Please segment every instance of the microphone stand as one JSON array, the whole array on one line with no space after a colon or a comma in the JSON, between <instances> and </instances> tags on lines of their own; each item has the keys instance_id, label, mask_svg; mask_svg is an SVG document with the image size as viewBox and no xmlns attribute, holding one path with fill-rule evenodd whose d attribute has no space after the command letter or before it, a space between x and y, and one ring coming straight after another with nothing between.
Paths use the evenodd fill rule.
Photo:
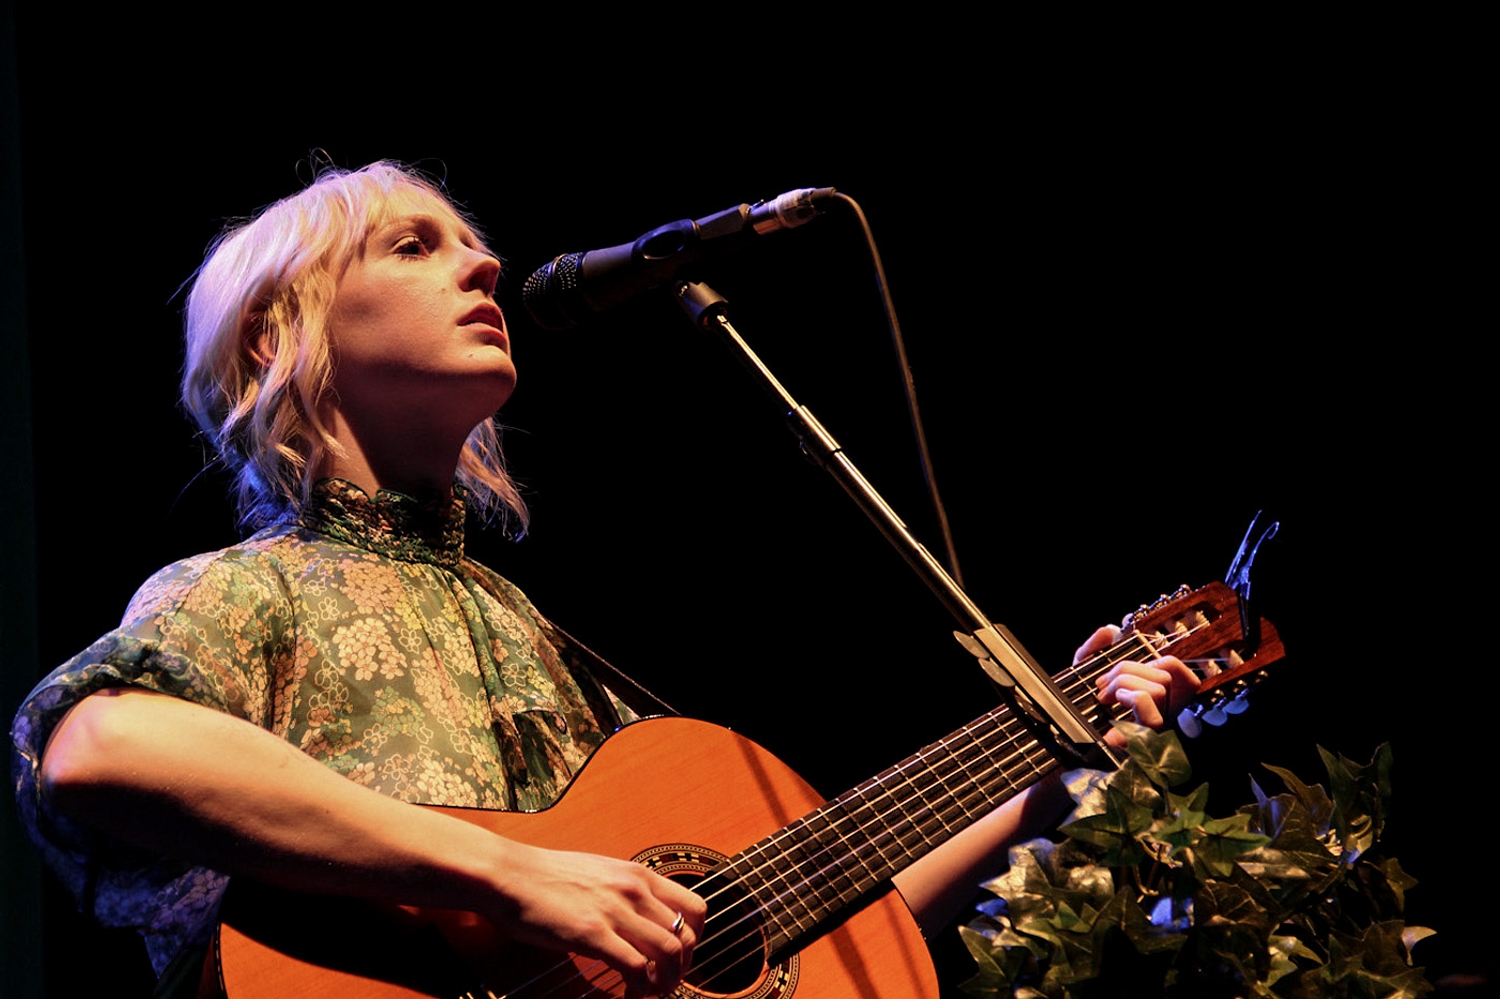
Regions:
<instances>
[{"instance_id":1,"label":"microphone stand","mask_svg":"<svg viewBox=\"0 0 1500 999\"><path fill-rule=\"evenodd\" d=\"M977 659L987 674L1010 693L1033 720L1050 726L1055 737L1080 758L1095 750L1119 767L1124 760L1100 735L1005 626L989 620L936 559L913 537L908 528L846 455L841 446L806 407L797 402L727 320L727 301L703 283L678 281L673 286L675 297L696 327L717 333L762 387L785 408L790 428L799 441L802 451L833 477L964 629L954 635Z\"/></svg>"}]
</instances>

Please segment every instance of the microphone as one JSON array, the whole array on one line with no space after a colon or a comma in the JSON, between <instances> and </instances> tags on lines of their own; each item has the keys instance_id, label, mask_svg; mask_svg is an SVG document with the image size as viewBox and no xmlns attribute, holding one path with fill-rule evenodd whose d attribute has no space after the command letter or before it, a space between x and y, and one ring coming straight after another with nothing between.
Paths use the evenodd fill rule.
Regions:
<instances>
[{"instance_id":1,"label":"microphone","mask_svg":"<svg viewBox=\"0 0 1500 999\"><path fill-rule=\"evenodd\" d=\"M562 254L532 273L522 287L522 301L535 322L544 330L569 330L589 317L670 282L681 269L695 262L738 248L756 237L802 225L818 214L835 193L834 188L810 188L788 191L767 202L740 205L696 220L685 219L650 230L632 243L579 253Z\"/></svg>"}]
</instances>

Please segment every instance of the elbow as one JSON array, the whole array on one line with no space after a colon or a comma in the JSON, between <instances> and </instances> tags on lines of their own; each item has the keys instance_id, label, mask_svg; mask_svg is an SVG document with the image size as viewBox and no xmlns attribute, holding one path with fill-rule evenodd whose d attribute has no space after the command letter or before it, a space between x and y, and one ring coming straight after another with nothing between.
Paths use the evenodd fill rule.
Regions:
<instances>
[{"instance_id":1,"label":"elbow","mask_svg":"<svg viewBox=\"0 0 1500 999\"><path fill-rule=\"evenodd\" d=\"M132 743L131 697L123 696L126 692L112 689L92 694L70 709L51 734L44 749L38 777L42 796L59 812L77 818L85 818L89 805L99 794L126 782L133 760ZM142 693L134 696L159 696Z\"/></svg>"}]
</instances>

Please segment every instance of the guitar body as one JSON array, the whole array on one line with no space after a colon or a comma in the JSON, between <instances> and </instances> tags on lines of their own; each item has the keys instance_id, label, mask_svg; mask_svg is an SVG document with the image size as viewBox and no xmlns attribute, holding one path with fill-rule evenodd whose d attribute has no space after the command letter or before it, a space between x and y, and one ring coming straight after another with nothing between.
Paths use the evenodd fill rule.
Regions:
<instances>
[{"instance_id":1,"label":"guitar body","mask_svg":"<svg viewBox=\"0 0 1500 999\"><path fill-rule=\"evenodd\" d=\"M484 996L483 986L497 997L623 996L618 980L594 961L576 956L557 971L562 956L507 945L478 917L460 913L420 912L269 891L237 883L227 896L216 948L219 984L229 999L285 999L356 996L366 999ZM539 814L446 808L442 811L529 844L641 860L667 875L687 876L780 830L824 802L824 798L767 750L718 726L680 718L658 718L634 724L615 734L595 753L558 802ZM775 967L728 984L722 979L681 987L674 997L729 996L760 999L937 999L938 987L926 945L908 909L895 891L887 889Z\"/></svg>"}]
</instances>

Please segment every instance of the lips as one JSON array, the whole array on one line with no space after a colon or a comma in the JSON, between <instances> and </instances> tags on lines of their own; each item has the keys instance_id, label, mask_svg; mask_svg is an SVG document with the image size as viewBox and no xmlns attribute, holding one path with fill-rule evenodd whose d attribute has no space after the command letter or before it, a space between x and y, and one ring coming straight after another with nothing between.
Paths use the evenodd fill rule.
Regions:
<instances>
[{"instance_id":1,"label":"lips","mask_svg":"<svg viewBox=\"0 0 1500 999\"><path fill-rule=\"evenodd\" d=\"M491 302L485 302L464 315L459 321L459 326L480 325L488 326L498 333L502 348L508 349L508 335L503 314L500 308Z\"/></svg>"},{"instance_id":2,"label":"lips","mask_svg":"<svg viewBox=\"0 0 1500 999\"><path fill-rule=\"evenodd\" d=\"M492 326L499 330L504 331L506 327L502 311L496 305L487 302L466 313L460 321L460 325L468 325L476 323L480 323Z\"/></svg>"}]
</instances>

